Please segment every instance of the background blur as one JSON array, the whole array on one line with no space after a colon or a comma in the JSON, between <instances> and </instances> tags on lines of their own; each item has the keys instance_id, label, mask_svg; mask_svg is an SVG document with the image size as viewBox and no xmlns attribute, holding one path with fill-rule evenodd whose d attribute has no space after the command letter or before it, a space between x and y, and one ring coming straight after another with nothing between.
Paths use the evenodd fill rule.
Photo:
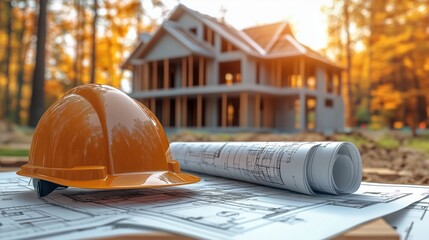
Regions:
<instances>
[{"instance_id":1,"label":"background blur","mask_svg":"<svg viewBox=\"0 0 429 240\"><path fill-rule=\"evenodd\" d=\"M345 66L344 77L344 98L346 105L347 127L367 127L378 129L383 127L399 129L405 127L413 129L426 128L428 122L429 70L429 0L325 0L281 1L277 0L255 1L216 1L200 0L180 2L191 8L225 20L237 28L283 20L290 21L299 40ZM37 107L47 108L68 90L76 85L93 82L107 84L129 91L131 87L129 83L130 73L119 68L121 64L138 42L138 33L155 31L156 27L179 2L171 0L125 0L120 2L111 0L59 0L53 1L39 0L2 0L0 4L0 84L1 118L24 126L29 123L31 113L40 115ZM46 61L36 69L45 73L37 73L35 66L41 58ZM37 47L38 35L46 37L39 44L40 52ZM30 111L32 94L34 104L44 106L36 106ZM29 124L34 126L37 120ZM36 61L37 53L40 58Z\"/></svg>"},{"instance_id":2,"label":"background blur","mask_svg":"<svg viewBox=\"0 0 429 240\"><path fill-rule=\"evenodd\" d=\"M180 2L191 8L225 20L237 28L283 20L290 21L299 40L345 66L344 77L344 99L346 103L346 118L348 127L397 128L408 127L412 129L426 128L428 122L429 70L429 0L325 0L281 1L277 0L257 1L216 1L200 0ZM58 0L54 1L36 0L2 0L0 4L0 83L1 119L27 126L30 119L30 112L32 94L37 104L47 108L68 90L76 85L93 82L107 84L129 91L131 87L129 83L130 73L119 68L121 64L138 42L138 33L155 30L157 26L179 2L171 0L125 0L120 2L111 0ZM37 75L35 69L37 53L46 62L37 70L45 72ZM47 38L39 43L41 51L36 48L38 34ZM38 22L38 17L47 20Z\"/></svg>"},{"instance_id":3,"label":"background blur","mask_svg":"<svg viewBox=\"0 0 429 240\"><path fill-rule=\"evenodd\" d=\"M345 67L343 79L343 96L346 107L344 114L351 133L325 136L314 133L301 133L297 135L270 135L246 133L231 135L182 132L169 138L173 140L250 140L345 140L352 141L360 148L363 155L365 180L386 181L429 184L429 135L426 130L428 124L429 70L429 0L263 0L221 0L217 1L203 0L54 0L0 0L0 170L21 164L26 161L34 127L45 110L69 89L80 84L93 83L108 84L129 92L131 73L119 68L138 43L139 33L153 31L179 2L190 8L226 21L238 29L254 25L286 20L290 22L298 40L325 55Z\"/></svg>"}]
</instances>

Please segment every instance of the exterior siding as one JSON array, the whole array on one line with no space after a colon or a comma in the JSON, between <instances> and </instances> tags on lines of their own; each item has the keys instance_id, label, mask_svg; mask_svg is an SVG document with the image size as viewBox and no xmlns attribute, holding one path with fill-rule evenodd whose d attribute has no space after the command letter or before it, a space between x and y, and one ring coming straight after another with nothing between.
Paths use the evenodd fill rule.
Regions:
<instances>
[{"instance_id":1,"label":"exterior siding","mask_svg":"<svg viewBox=\"0 0 429 240\"><path fill-rule=\"evenodd\" d=\"M171 36L166 34L163 38L161 38L154 48L152 48L145 58L146 61L161 60L167 58L175 58L180 57L187 56L191 55L192 52Z\"/></svg>"}]
</instances>

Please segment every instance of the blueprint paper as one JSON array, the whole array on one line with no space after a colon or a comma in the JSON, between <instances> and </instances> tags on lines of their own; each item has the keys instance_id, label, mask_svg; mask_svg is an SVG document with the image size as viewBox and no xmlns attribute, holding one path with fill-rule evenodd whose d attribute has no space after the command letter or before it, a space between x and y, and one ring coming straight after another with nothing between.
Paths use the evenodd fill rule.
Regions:
<instances>
[{"instance_id":1,"label":"blueprint paper","mask_svg":"<svg viewBox=\"0 0 429 240\"><path fill-rule=\"evenodd\" d=\"M170 144L170 149L173 159L179 161L181 169L255 183L263 185L286 189L314 196L315 191L336 194L346 194L354 192L359 188L362 176L362 162L360 154L356 146L348 142L175 142Z\"/></svg>"},{"instance_id":2,"label":"blueprint paper","mask_svg":"<svg viewBox=\"0 0 429 240\"><path fill-rule=\"evenodd\" d=\"M420 201L413 204L409 206L404 209L386 216L383 218L401 235L401 239L408 240L413 240L428 239L429 235L429 196ZM429 191L429 186L408 186L411 188L424 188Z\"/></svg>"},{"instance_id":3,"label":"blueprint paper","mask_svg":"<svg viewBox=\"0 0 429 240\"><path fill-rule=\"evenodd\" d=\"M423 188L402 187L398 185L377 185L363 183L357 193L339 196L323 194L313 196L295 193L285 190L261 186L249 183L201 175L202 181L195 184L166 188L105 191L71 188L55 191L47 197L39 198L29 184L28 178L18 176L13 173L0 173L0 239L27 239L40 238L73 239L92 238L114 234L126 234L145 233L155 230L162 230L207 239L261 239L262 237L302 239L318 239L331 237L362 223L399 210L425 197L428 190Z\"/></svg>"}]
</instances>

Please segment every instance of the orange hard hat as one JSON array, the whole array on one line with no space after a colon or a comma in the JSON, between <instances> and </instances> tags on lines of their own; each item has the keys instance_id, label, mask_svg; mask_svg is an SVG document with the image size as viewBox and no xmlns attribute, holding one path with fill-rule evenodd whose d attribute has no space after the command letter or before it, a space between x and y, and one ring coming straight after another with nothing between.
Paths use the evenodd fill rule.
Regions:
<instances>
[{"instance_id":1,"label":"orange hard hat","mask_svg":"<svg viewBox=\"0 0 429 240\"><path fill-rule=\"evenodd\" d=\"M72 89L46 111L36 127L30 150L29 163L21 167L17 174L33 178L33 183L39 196L44 196L61 186L97 189L118 189L151 188L194 183L200 181L198 177L185 173L181 173L179 163L172 159L167 138L162 126L154 114L142 104L134 100L121 91L110 86L89 84L77 87Z\"/></svg>"}]
</instances>

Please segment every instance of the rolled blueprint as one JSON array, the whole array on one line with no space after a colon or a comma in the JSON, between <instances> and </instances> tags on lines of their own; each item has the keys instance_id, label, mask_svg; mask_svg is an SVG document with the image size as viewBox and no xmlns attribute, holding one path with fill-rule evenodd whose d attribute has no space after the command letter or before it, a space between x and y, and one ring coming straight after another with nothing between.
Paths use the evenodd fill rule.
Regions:
<instances>
[{"instance_id":1,"label":"rolled blueprint","mask_svg":"<svg viewBox=\"0 0 429 240\"><path fill-rule=\"evenodd\" d=\"M196 172L255 183L263 185L281 188L306 194L313 195L319 192L339 195L355 192L360 186L362 175L362 163L360 153L354 144L347 142L172 142L170 146L172 158L180 162L181 169Z\"/></svg>"}]
</instances>

